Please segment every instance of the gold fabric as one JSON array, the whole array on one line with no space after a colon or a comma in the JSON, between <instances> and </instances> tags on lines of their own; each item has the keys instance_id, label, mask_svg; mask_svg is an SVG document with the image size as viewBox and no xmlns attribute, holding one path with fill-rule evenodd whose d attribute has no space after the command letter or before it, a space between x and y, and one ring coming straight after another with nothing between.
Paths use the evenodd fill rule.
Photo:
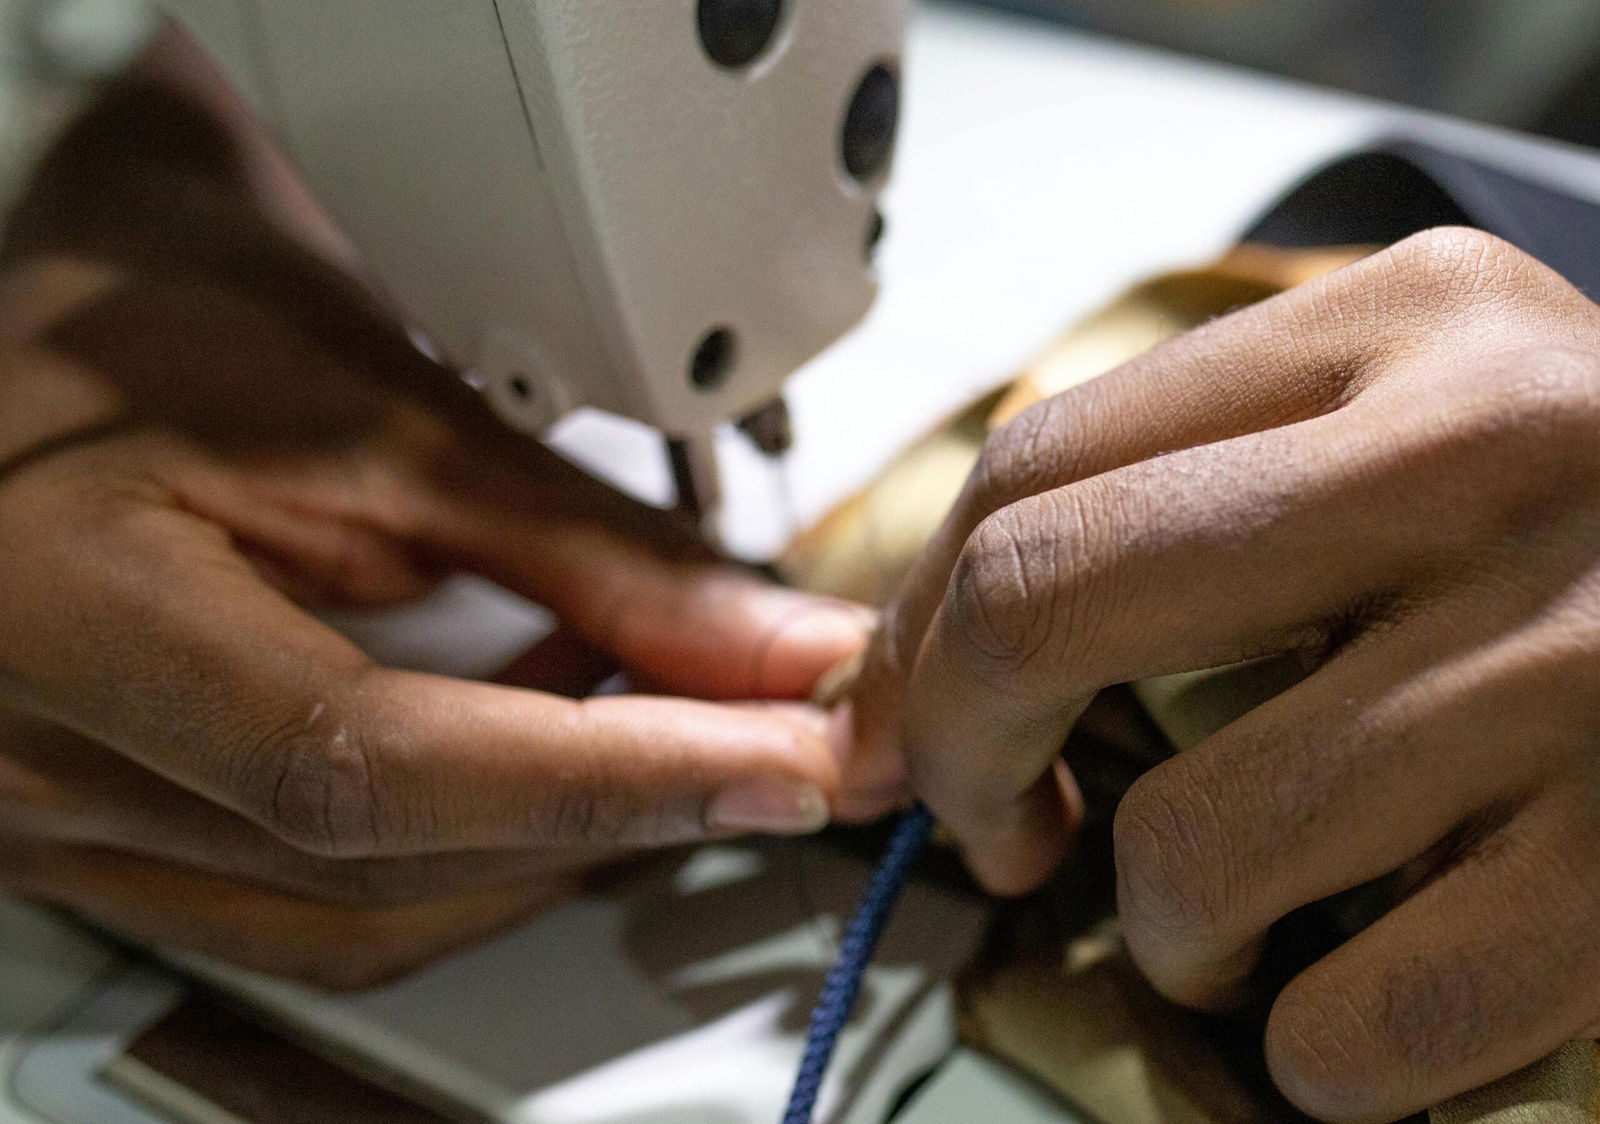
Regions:
<instances>
[{"instance_id":1,"label":"gold fabric","mask_svg":"<svg viewBox=\"0 0 1600 1124\"><path fill-rule=\"evenodd\" d=\"M1433 1111L1430 1124L1587 1124L1600 1119L1600 1046L1593 1042L1572 1043L1542 1061L1476 1092L1461 1097Z\"/></svg>"},{"instance_id":2,"label":"gold fabric","mask_svg":"<svg viewBox=\"0 0 1600 1124\"><path fill-rule=\"evenodd\" d=\"M1211 1124L1276 1121L1275 1108L1241 1078L1199 1020L1158 997L1138 973L1124 947L1114 919L1108 919L1067 945L1059 958L1014 960L966 981L961 992L961 1031L963 1043L1004 1059L1057 1090L1092 1119L1107 1124Z\"/></svg>"}]
</instances>

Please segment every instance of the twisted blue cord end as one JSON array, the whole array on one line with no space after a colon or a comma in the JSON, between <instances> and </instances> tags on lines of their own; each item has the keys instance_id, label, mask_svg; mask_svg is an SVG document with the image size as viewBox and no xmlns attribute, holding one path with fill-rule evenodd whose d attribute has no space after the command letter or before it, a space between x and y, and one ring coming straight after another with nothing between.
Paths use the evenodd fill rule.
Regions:
<instances>
[{"instance_id":1,"label":"twisted blue cord end","mask_svg":"<svg viewBox=\"0 0 1600 1124\"><path fill-rule=\"evenodd\" d=\"M839 1036L848 1020L883 931L903 891L915 860L932 834L933 818L920 804L904 815L896 828L884 858L874 872L864 896L841 941L838 957L828 974L809 1024L802 1063L781 1124L812 1124L814 1109Z\"/></svg>"}]
</instances>

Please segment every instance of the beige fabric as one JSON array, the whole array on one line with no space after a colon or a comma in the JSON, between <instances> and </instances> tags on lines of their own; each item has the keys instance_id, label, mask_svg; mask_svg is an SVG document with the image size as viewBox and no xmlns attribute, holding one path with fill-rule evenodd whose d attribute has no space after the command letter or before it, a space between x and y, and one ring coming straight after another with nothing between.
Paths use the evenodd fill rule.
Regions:
<instances>
[{"instance_id":1,"label":"beige fabric","mask_svg":"<svg viewBox=\"0 0 1600 1124\"><path fill-rule=\"evenodd\" d=\"M785 582L800 588L871 604L885 603L955 501L976 462L999 396L996 392L975 403L914 444L887 467L870 488L840 505L815 526L801 534L775 563Z\"/></svg>"},{"instance_id":2,"label":"beige fabric","mask_svg":"<svg viewBox=\"0 0 1600 1124\"><path fill-rule=\"evenodd\" d=\"M1501 1081L1435 1109L1430 1115L1431 1124L1587 1124L1600 1119L1600 1046L1592 1042L1572 1043L1548 1058Z\"/></svg>"},{"instance_id":3,"label":"beige fabric","mask_svg":"<svg viewBox=\"0 0 1600 1124\"><path fill-rule=\"evenodd\" d=\"M1132 964L1113 919L1070 943L1058 960L1013 962L971 981L962 989L962 1041L1013 1064L1067 1096L1093 1119L1108 1124L1238 1124L1279 1119L1261 1097L1238 1078L1198 1020L1155 995Z\"/></svg>"}]
</instances>

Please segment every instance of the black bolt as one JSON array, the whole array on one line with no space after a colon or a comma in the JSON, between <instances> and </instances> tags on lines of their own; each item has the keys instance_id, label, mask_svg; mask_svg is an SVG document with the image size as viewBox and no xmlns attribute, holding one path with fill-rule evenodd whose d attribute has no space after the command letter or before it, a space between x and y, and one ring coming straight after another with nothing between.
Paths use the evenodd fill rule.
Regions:
<instances>
[{"instance_id":1,"label":"black bolt","mask_svg":"<svg viewBox=\"0 0 1600 1124\"><path fill-rule=\"evenodd\" d=\"M697 18L700 40L708 56L718 65L727 69L740 69L755 61L766 49L772 40L782 17L784 0L699 0Z\"/></svg>"},{"instance_id":2,"label":"black bolt","mask_svg":"<svg viewBox=\"0 0 1600 1124\"><path fill-rule=\"evenodd\" d=\"M786 452L793 446L794 438L792 419L786 402L779 398L739 420L736 424L758 450L768 456L776 457Z\"/></svg>"},{"instance_id":3,"label":"black bolt","mask_svg":"<svg viewBox=\"0 0 1600 1124\"><path fill-rule=\"evenodd\" d=\"M870 180L884 168L892 152L899 114L899 80L887 66L879 64L871 68L860 82L849 104L842 131L841 150L844 166L851 176L862 183Z\"/></svg>"},{"instance_id":4,"label":"black bolt","mask_svg":"<svg viewBox=\"0 0 1600 1124\"><path fill-rule=\"evenodd\" d=\"M875 209L869 222L865 246L865 251L868 262L872 260L877 247L886 233L886 218L880 210Z\"/></svg>"},{"instance_id":5,"label":"black bolt","mask_svg":"<svg viewBox=\"0 0 1600 1124\"><path fill-rule=\"evenodd\" d=\"M737 346L734 334L728 328L716 328L709 332L698 346L691 360L689 374L691 384L697 389L703 391L712 391L722 386L731 374L735 363Z\"/></svg>"}]
</instances>

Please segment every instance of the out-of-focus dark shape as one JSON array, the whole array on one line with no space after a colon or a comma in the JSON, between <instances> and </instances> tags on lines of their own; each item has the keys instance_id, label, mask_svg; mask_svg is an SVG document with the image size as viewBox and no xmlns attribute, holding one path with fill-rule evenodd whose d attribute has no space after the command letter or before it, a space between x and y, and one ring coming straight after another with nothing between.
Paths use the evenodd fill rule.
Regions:
<instances>
[{"instance_id":1,"label":"out-of-focus dark shape","mask_svg":"<svg viewBox=\"0 0 1600 1124\"><path fill-rule=\"evenodd\" d=\"M1459 116L1600 146L1600 5L1590 0L972 0L977 3L1071 23L1076 26Z\"/></svg>"}]
</instances>

